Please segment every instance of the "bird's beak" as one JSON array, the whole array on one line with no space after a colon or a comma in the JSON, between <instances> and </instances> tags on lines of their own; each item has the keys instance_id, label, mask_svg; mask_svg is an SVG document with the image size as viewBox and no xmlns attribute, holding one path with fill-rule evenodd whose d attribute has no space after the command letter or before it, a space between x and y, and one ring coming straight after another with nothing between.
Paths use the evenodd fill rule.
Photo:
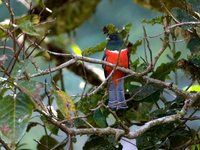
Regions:
<instances>
[{"instance_id":1,"label":"bird's beak","mask_svg":"<svg viewBox=\"0 0 200 150\"><path fill-rule=\"evenodd\" d=\"M110 38L108 37L106 37L106 40L110 40Z\"/></svg>"}]
</instances>

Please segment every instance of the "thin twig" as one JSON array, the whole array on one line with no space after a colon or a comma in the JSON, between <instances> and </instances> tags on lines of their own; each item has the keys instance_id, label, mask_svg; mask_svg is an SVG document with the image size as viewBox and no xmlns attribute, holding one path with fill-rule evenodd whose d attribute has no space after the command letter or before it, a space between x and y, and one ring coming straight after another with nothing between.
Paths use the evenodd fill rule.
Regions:
<instances>
[{"instance_id":1,"label":"thin twig","mask_svg":"<svg viewBox=\"0 0 200 150\"><path fill-rule=\"evenodd\" d=\"M10 30L12 30L15 24L15 17L13 9L11 5L11 1L9 0L7 0L7 2L4 1L6 6L7 6L7 7L9 11L11 21L12 27L12 29ZM15 29L12 33L13 39L12 37L13 43L13 50L16 51L17 45L16 34Z\"/></svg>"},{"instance_id":2,"label":"thin twig","mask_svg":"<svg viewBox=\"0 0 200 150\"><path fill-rule=\"evenodd\" d=\"M0 138L0 142L2 145L6 150L11 150L8 146L4 141L4 140Z\"/></svg>"},{"instance_id":3,"label":"thin twig","mask_svg":"<svg viewBox=\"0 0 200 150\"><path fill-rule=\"evenodd\" d=\"M169 32L170 32L170 30L174 28L179 26L190 25L199 25L200 23L200 21L196 22L192 21L188 22L181 22L171 25L167 27L166 26L166 31Z\"/></svg>"},{"instance_id":4,"label":"thin twig","mask_svg":"<svg viewBox=\"0 0 200 150\"><path fill-rule=\"evenodd\" d=\"M88 96L90 96L96 93L101 89L102 89L102 87L106 84L113 74L115 70L113 69L112 71L106 78L96 89L91 92L86 94Z\"/></svg>"},{"instance_id":5,"label":"thin twig","mask_svg":"<svg viewBox=\"0 0 200 150\"><path fill-rule=\"evenodd\" d=\"M0 49L6 49L11 51L14 52L13 48L5 45L6 46L0 46Z\"/></svg>"},{"instance_id":6,"label":"thin twig","mask_svg":"<svg viewBox=\"0 0 200 150\"><path fill-rule=\"evenodd\" d=\"M76 62L76 60L74 59L72 59L68 61L56 67L55 67L48 69L43 70L38 73L31 75L30 78L36 77L48 74L56 71L64 68ZM17 79L20 80L27 78L24 76L22 76Z\"/></svg>"},{"instance_id":7,"label":"thin twig","mask_svg":"<svg viewBox=\"0 0 200 150\"><path fill-rule=\"evenodd\" d=\"M147 48L148 48L150 55L150 65L149 63L150 67L152 67L153 63L153 59L152 50L151 51L149 40L147 39L147 35L145 27L143 25L144 38L147 44Z\"/></svg>"},{"instance_id":8,"label":"thin twig","mask_svg":"<svg viewBox=\"0 0 200 150\"><path fill-rule=\"evenodd\" d=\"M113 111L104 104L102 105L109 110L109 112L113 115L116 120L126 132L129 132L129 128L125 125L117 115L115 111Z\"/></svg>"}]
</instances>

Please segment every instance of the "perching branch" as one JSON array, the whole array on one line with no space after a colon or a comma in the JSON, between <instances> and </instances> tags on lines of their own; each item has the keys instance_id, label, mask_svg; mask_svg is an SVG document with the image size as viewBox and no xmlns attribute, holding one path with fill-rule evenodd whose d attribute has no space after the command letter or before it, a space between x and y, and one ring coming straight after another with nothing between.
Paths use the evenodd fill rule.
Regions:
<instances>
[{"instance_id":1,"label":"perching branch","mask_svg":"<svg viewBox=\"0 0 200 150\"><path fill-rule=\"evenodd\" d=\"M65 67L70 65L76 62L77 61L83 61L91 63L100 64L106 65L111 67L115 67L115 65L102 60L92 58L81 56L76 55L72 54L63 54L52 52L51 53L51 54L60 55L64 55L72 58L72 59L56 67L54 67L50 69L43 70L39 73L33 74L28 77L31 78L40 76L45 75L51 72L54 72L61 69L65 68ZM143 73L139 73L125 68L116 66L118 67L116 69L131 75L132 76L137 78L141 78L144 82L153 83L163 88L166 88L173 91L174 92L178 95L180 96L187 97L189 92L181 90L171 83L166 82L152 78L148 77L149 76L144 76ZM17 79L21 80L26 78L26 76L22 76Z\"/></svg>"}]
</instances>

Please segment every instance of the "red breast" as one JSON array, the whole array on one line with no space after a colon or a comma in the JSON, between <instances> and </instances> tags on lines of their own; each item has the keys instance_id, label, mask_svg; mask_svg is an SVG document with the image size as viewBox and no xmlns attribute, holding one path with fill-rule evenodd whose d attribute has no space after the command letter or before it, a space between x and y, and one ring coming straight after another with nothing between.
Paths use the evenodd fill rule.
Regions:
<instances>
[{"instance_id":1,"label":"red breast","mask_svg":"<svg viewBox=\"0 0 200 150\"><path fill-rule=\"evenodd\" d=\"M128 58L128 49L122 49L120 52L116 50L117 51L113 51L107 50L105 51L106 57L106 61L111 63L113 64L117 64L118 61L118 66L126 68L128 68L129 61ZM124 73L120 71L115 71L112 76L112 80L115 80L116 85L118 82L118 80L116 80L124 76ZM112 67L106 66L105 67L105 71L106 69L107 76L111 73L112 69Z\"/></svg>"}]
</instances>

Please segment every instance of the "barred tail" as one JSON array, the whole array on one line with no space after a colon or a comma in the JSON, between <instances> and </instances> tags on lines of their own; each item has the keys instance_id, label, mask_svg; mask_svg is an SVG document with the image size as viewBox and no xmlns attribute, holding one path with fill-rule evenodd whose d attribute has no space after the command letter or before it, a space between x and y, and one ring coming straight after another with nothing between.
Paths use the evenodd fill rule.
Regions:
<instances>
[{"instance_id":1,"label":"barred tail","mask_svg":"<svg viewBox=\"0 0 200 150\"><path fill-rule=\"evenodd\" d=\"M124 109L128 108L125 100L124 91L124 79L119 79L118 83L116 84L112 81L110 82L108 90L109 97L109 101L108 104L109 108L118 110L119 109Z\"/></svg>"}]
</instances>

